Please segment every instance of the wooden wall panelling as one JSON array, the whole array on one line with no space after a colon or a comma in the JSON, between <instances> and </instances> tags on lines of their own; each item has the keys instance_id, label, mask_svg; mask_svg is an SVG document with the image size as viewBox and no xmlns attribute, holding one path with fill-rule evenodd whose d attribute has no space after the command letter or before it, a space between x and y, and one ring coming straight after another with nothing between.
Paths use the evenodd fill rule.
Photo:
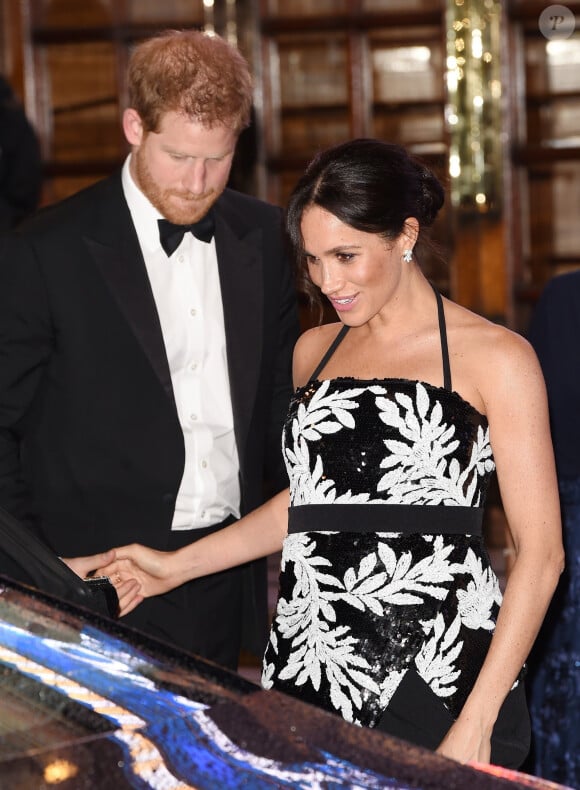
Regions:
<instances>
[{"instance_id":1,"label":"wooden wall panelling","mask_svg":"<svg viewBox=\"0 0 580 790\"><path fill-rule=\"evenodd\" d=\"M307 161L320 148L354 136L371 135L400 142L427 159L446 182L449 144L445 120L444 0L434 0L268 0L236 0L244 10L244 28L257 78L258 194L282 205ZM547 47L536 22L546 3L533 0L504 0L503 118L500 130L504 144L504 251L497 228L476 231L467 222L457 223L457 212L448 205L434 232L447 253L456 253L464 234L471 235L493 260L470 270L469 252L471 241L466 242L461 283L446 265L429 272L441 289L487 314L497 313L498 277L505 277L508 324L512 289L521 312L552 274L580 265L576 210L580 184L580 24L567 44ZM167 27L202 26L209 18L201 0L85 0L2 0L3 42L2 63L40 133L46 158L47 201L62 197L116 167L126 153L119 122L125 100L123 83L128 54L133 41ZM580 1L570 0L566 4L580 17Z\"/></svg>"},{"instance_id":2,"label":"wooden wall panelling","mask_svg":"<svg viewBox=\"0 0 580 790\"><path fill-rule=\"evenodd\" d=\"M290 191L306 164L318 150L354 137L375 136L404 144L427 160L445 181L447 147L444 119L444 83L445 53L444 8L442 2L407 2L377 3L370 0L337 0L333 2L307 2L303 0L262 0L260 10L262 101L260 121L263 128L266 198L284 206ZM422 262L427 273L445 293L450 291L449 266L434 259ZM450 212L447 207L433 232L448 254L452 243L450 237Z\"/></svg>"},{"instance_id":3,"label":"wooden wall panelling","mask_svg":"<svg viewBox=\"0 0 580 790\"><path fill-rule=\"evenodd\" d=\"M453 208L453 239L455 244L452 270L453 294L458 302L495 321L507 322L510 309L504 246L506 233L503 173L505 139L503 135L501 65L504 52L501 43L502 20L501 5L497 0L466 0L462 3L448 2L446 19L447 41L447 114L450 142L449 154L450 192Z\"/></svg>"},{"instance_id":4,"label":"wooden wall panelling","mask_svg":"<svg viewBox=\"0 0 580 790\"><path fill-rule=\"evenodd\" d=\"M381 24L372 24L366 37L368 49L368 64L366 68L371 84L367 94L369 98L369 134L374 137L401 143L427 163L435 172L447 189L447 200L431 235L441 249L441 255L428 255L421 263L424 273L446 294L452 289L451 260L454 245L451 207L449 201L448 154L448 138L445 122L445 31L442 8L434 10L432 4L428 16L412 17L414 23L398 14L389 25L384 18L372 17Z\"/></svg>"},{"instance_id":5,"label":"wooden wall panelling","mask_svg":"<svg viewBox=\"0 0 580 790\"><path fill-rule=\"evenodd\" d=\"M6 77L21 101L29 112L30 97L29 92L30 86L26 84L24 34L23 29L25 25L24 10L21 6L19 0L0 0L0 71Z\"/></svg>"},{"instance_id":6,"label":"wooden wall panelling","mask_svg":"<svg viewBox=\"0 0 580 790\"><path fill-rule=\"evenodd\" d=\"M513 174L515 201L519 215L513 218L513 227L520 232L516 248L509 251L513 260L513 281L516 326L522 331L526 331L533 304L549 278L563 272L580 267L580 229L577 219L580 202L580 1L567 2L566 6L575 17L572 31L567 38L560 38L540 29L538 18L546 6L542 3L512 0L508 8L509 29L519 61L514 67L514 73L522 73L523 79L519 101L513 100L517 116L513 125L515 132L510 149L510 167Z\"/></svg>"}]
</instances>

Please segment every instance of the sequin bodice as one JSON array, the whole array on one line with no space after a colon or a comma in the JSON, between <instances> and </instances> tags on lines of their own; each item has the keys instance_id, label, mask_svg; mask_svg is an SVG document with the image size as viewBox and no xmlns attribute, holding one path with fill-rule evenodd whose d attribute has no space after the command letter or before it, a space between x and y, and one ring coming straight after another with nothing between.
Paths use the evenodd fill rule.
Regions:
<instances>
[{"instance_id":1,"label":"sequin bodice","mask_svg":"<svg viewBox=\"0 0 580 790\"><path fill-rule=\"evenodd\" d=\"M420 505L483 506L490 475L494 468L486 418L456 393L426 383L397 379L366 381L348 378L310 382L297 390L291 404L283 435L283 451L289 477L292 505L353 502Z\"/></svg>"}]
</instances>

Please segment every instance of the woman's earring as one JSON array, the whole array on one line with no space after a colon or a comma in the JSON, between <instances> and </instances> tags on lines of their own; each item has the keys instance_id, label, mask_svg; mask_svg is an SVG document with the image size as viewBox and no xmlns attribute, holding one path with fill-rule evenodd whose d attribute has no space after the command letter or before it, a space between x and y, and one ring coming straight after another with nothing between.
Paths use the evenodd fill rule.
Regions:
<instances>
[{"instance_id":1,"label":"woman's earring","mask_svg":"<svg viewBox=\"0 0 580 790\"><path fill-rule=\"evenodd\" d=\"M412 261L413 257L413 253L412 249L405 249L402 255L402 258L405 263L409 263Z\"/></svg>"}]
</instances>

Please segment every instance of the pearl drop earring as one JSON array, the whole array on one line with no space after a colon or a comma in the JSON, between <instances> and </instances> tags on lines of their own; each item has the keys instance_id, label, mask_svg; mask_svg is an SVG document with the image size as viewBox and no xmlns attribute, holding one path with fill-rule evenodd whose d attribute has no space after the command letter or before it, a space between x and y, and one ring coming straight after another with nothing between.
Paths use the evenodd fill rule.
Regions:
<instances>
[{"instance_id":1,"label":"pearl drop earring","mask_svg":"<svg viewBox=\"0 0 580 790\"><path fill-rule=\"evenodd\" d=\"M413 253L412 249L405 249L403 253L402 258L405 263L408 263L412 261L413 257Z\"/></svg>"}]
</instances>

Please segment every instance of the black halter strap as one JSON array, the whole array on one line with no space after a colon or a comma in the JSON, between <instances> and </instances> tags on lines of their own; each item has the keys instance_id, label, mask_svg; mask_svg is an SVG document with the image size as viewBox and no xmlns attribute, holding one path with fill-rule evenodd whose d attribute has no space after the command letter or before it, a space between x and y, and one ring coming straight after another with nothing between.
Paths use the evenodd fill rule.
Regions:
<instances>
[{"instance_id":1,"label":"black halter strap","mask_svg":"<svg viewBox=\"0 0 580 790\"><path fill-rule=\"evenodd\" d=\"M437 303L439 328L441 345L444 385L445 390L451 391L451 376L445 317L442 298L435 286L431 285L435 294ZM316 379L328 362L346 335L351 327L344 325L339 332L327 350L314 371L309 378L309 382Z\"/></svg>"},{"instance_id":2,"label":"black halter strap","mask_svg":"<svg viewBox=\"0 0 580 790\"><path fill-rule=\"evenodd\" d=\"M443 303L441 295L437 289L432 285L433 290L435 294L437 302L439 327L440 335L442 358L443 367L444 387L447 391L452 391L451 373L447 337L446 324Z\"/></svg>"},{"instance_id":3,"label":"black halter strap","mask_svg":"<svg viewBox=\"0 0 580 790\"><path fill-rule=\"evenodd\" d=\"M350 328L348 325L344 325L337 335L312 374L309 379L309 382L316 379L334 353L336 349L345 337Z\"/></svg>"}]
</instances>

